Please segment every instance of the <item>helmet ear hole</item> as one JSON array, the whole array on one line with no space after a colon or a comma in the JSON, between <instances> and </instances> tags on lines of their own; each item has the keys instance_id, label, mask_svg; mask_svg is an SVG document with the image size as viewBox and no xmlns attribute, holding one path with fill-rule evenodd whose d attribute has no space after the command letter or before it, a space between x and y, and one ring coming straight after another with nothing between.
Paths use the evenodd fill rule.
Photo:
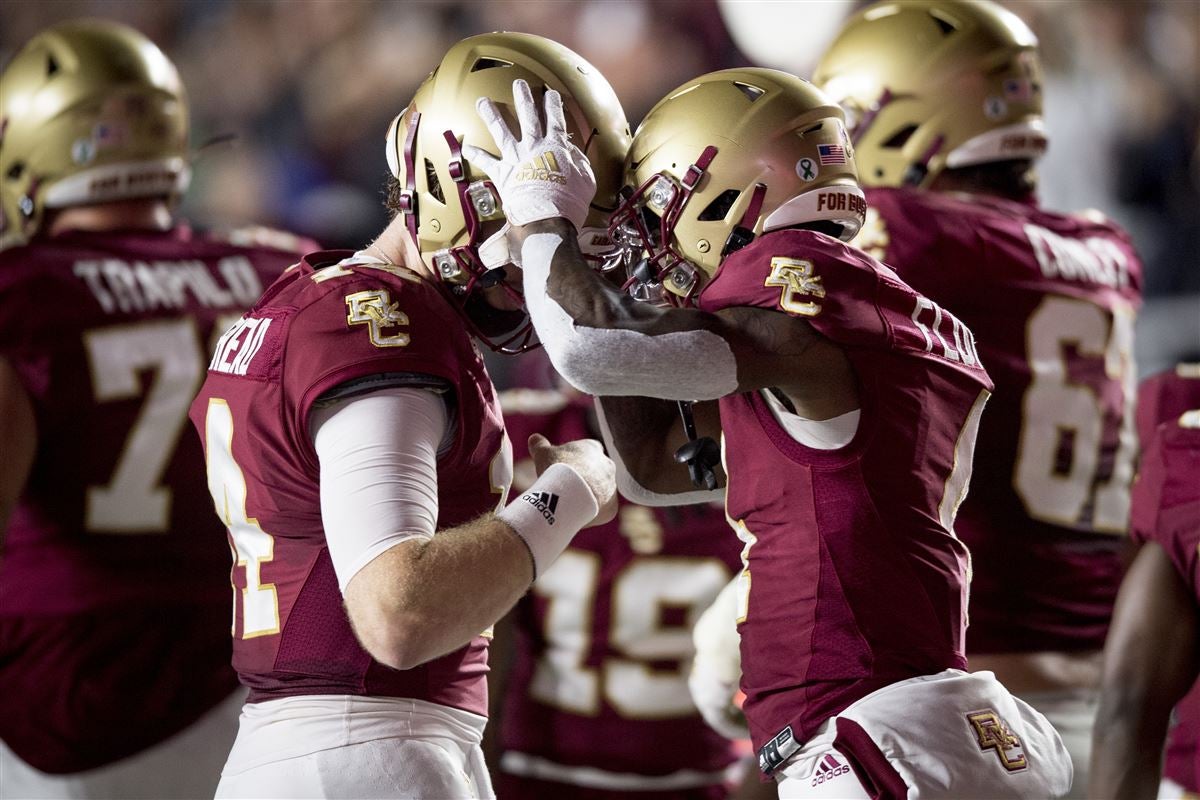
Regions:
<instances>
[{"instance_id":1,"label":"helmet ear hole","mask_svg":"<svg viewBox=\"0 0 1200 800\"><path fill-rule=\"evenodd\" d=\"M952 21L939 13L935 10L932 10L928 13L944 35L948 36L954 33L958 30L958 26Z\"/></svg>"},{"instance_id":2,"label":"helmet ear hole","mask_svg":"<svg viewBox=\"0 0 1200 800\"><path fill-rule=\"evenodd\" d=\"M6 177L11 180L18 179L24 171L25 167L25 162L19 161L12 165L6 173Z\"/></svg>"}]
</instances>

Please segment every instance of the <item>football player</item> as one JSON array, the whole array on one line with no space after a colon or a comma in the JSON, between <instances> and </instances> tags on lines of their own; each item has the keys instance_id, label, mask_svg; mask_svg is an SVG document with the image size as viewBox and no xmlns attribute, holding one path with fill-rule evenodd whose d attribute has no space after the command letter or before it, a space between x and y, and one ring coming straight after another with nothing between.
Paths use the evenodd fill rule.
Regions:
<instances>
[{"instance_id":1,"label":"football player","mask_svg":"<svg viewBox=\"0 0 1200 800\"><path fill-rule=\"evenodd\" d=\"M1068 745L1076 770L1072 797L1084 797L1103 643L1120 579L1136 443L1133 410L1136 381L1132 347L1133 318L1140 301L1142 266L1127 233L1098 213L1062 214L1043 209L1036 203L1034 164L1048 144L1042 121L1043 81L1035 36L1017 16L993 2L919 0L875 4L849 19L816 68L813 79L847 110L851 139L869 204L866 225L854 243L891 265L908 284L957 315L976 335L976 346L997 387L980 427L972 491L959 511L955 530L972 553L973 575L967 648L972 670L990 670L1009 688L1048 716Z\"/></svg>"},{"instance_id":2,"label":"football player","mask_svg":"<svg viewBox=\"0 0 1200 800\"><path fill-rule=\"evenodd\" d=\"M0 781L4 797L195 797L212 795L220 765L234 737L243 692L229 663L228 557L204 487L202 453L193 435L184 435L187 408L202 380L212 340L298 256L295 238L275 236L281 247L254 244L252 231L224 237L196 234L172 214L189 176L187 97L175 68L159 48L131 27L98 21L71 21L45 29L15 54L0 76L0 483Z\"/></svg>"},{"instance_id":3,"label":"football player","mask_svg":"<svg viewBox=\"0 0 1200 800\"><path fill-rule=\"evenodd\" d=\"M491 691L503 704L500 733L503 752L496 785L498 796L526 800L570 798L645 798L649 800L718 800L727 796L727 779L734 776L738 755L732 742L706 726L689 695L685 676L692 657L691 628L739 565L739 546L719 510L705 505L657 510L623 501L613 522L583 531L507 617L515 650L510 670L493 669ZM532 431L560 441L598 435L591 398L566 389L515 389L499 395L506 425L515 447L514 487L522 491L533 478L532 464L522 444Z\"/></svg>"},{"instance_id":4,"label":"football player","mask_svg":"<svg viewBox=\"0 0 1200 800\"><path fill-rule=\"evenodd\" d=\"M806 81L764 68L710 73L683 84L655 106L639 127L626 162L628 193L613 218L612 233L632 254L631 289L660 303L642 302L613 288L579 253L570 216L593 192L586 158L567 138L560 107L547 99L544 116L525 83L513 84L521 128L518 141L490 98L478 102L500 156L472 148L467 155L496 181L523 265L525 293L533 321L557 370L578 389L605 397L601 407L625 474L625 495L643 502L666 503L713 497L722 477L713 466L711 416L665 401L719 401L727 514L744 545L737 601L744 669L745 713L763 772L778 777L780 797L912 795L1047 797L1062 794L1070 784L1070 764L1052 727L990 676L963 673L967 552L953 535L953 513L966 490L977 424L991 385L975 354L971 332L956 318L900 281L890 269L842 242L857 233L865 207L840 109ZM526 166L540 158L560 166L545 179ZM689 475L674 467L678 430L692 440L677 452Z\"/></svg>"},{"instance_id":5,"label":"football player","mask_svg":"<svg viewBox=\"0 0 1200 800\"><path fill-rule=\"evenodd\" d=\"M1142 545L1122 584L1104 654L1102 697L1095 727L1095 758L1087 797L1135 800L1159 798L1162 756L1171 712L1200 676L1200 502L1200 364L1181 364L1174 370L1145 381L1138 396L1138 430L1143 446L1138 477L1133 489L1130 535ZM1195 714L1195 703L1179 705L1181 714ZM1190 717L1181 723L1194 728L1196 720Z\"/></svg>"},{"instance_id":6,"label":"football player","mask_svg":"<svg viewBox=\"0 0 1200 800\"><path fill-rule=\"evenodd\" d=\"M506 352L528 348L530 332L505 245L503 215L493 186L461 159L461 147L488 136L472 110L476 96L507 97L514 75L533 82L550 98L566 97L575 139L595 157L613 203L629 135L621 104L602 76L575 53L543 37L504 33L471 37L452 47L387 132L393 221L365 251L312 253L276 282L220 340L191 414L206 448L209 488L235 549L234 665L250 693L217 793L219 797L280 796L443 798L493 796L479 741L486 721L487 631L553 562L580 527L607 522L616 513L612 465L594 439L553 446L538 436L529 443L539 478L507 507L512 452L490 380L471 334ZM579 226L610 211L584 203L574 220Z\"/></svg>"}]
</instances>

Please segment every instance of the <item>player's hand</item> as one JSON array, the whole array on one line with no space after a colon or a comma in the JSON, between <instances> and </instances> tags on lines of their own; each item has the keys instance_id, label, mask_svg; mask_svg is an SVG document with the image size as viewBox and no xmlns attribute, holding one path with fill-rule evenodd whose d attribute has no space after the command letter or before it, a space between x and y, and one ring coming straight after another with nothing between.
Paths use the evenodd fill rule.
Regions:
<instances>
[{"instance_id":1,"label":"player's hand","mask_svg":"<svg viewBox=\"0 0 1200 800\"><path fill-rule=\"evenodd\" d=\"M714 730L730 740L749 739L749 732L745 716L735 701L738 690L738 680L729 680L697 658L688 679L688 687L693 701L706 723Z\"/></svg>"},{"instance_id":2,"label":"player's hand","mask_svg":"<svg viewBox=\"0 0 1200 800\"><path fill-rule=\"evenodd\" d=\"M515 80L513 86L514 103L519 124L520 139L516 139L491 98L482 97L477 101L476 110L491 134L500 152L500 158L472 144L464 146L463 153L469 162L487 174L497 188L505 214L510 223L520 226L536 221L561 217L567 219L578 229L582 227L596 189L595 179L588 158L569 140L561 97L556 90L546 90L542 109L538 108L528 84L523 80Z\"/></svg>"},{"instance_id":3,"label":"player's hand","mask_svg":"<svg viewBox=\"0 0 1200 800\"><path fill-rule=\"evenodd\" d=\"M693 630L695 653L688 681L688 687L694 703L708 725L722 735L730 739L748 738L749 734L744 714L736 702L741 675L740 640L736 625L739 580L735 579L725 586L698 620Z\"/></svg>"},{"instance_id":4,"label":"player's hand","mask_svg":"<svg viewBox=\"0 0 1200 800\"><path fill-rule=\"evenodd\" d=\"M587 527L604 524L612 520L617 513L617 500L614 463L605 455L600 441L592 439L576 440L553 446L544 436L535 433L529 437L529 451L539 476L554 463L561 463L572 468L587 484L599 508L598 514Z\"/></svg>"}]
</instances>

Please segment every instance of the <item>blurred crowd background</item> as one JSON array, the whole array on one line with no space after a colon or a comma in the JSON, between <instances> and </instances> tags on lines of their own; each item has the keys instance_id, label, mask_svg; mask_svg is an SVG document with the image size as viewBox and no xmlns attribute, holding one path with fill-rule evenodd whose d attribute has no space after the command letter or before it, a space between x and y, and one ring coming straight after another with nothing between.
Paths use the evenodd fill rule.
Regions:
<instances>
[{"instance_id":1,"label":"blurred crowd background","mask_svg":"<svg viewBox=\"0 0 1200 800\"><path fill-rule=\"evenodd\" d=\"M179 67L190 94L196 162L194 183L182 211L195 225L220 227L254 221L309 235L329 246L360 247L385 225L383 140L386 127L451 43L467 35L498 29L536 33L559 40L593 62L615 87L633 124L667 91L700 72L748 64L775 66L806 76L843 17L862 4L846 0L417 0L2 0L1 60L45 25L76 16L105 17L132 24L158 42ZM1042 201L1057 209L1098 208L1130 229L1146 262L1147 304L1139 320L1138 359L1142 375L1163 369L1182 357L1200 358L1200 3L1195 0L1020 0L1005 3L1028 22L1040 37L1047 74L1047 115L1052 147L1042 163ZM226 133L236 137L232 143L203 145Z\"/></svg>"}]
</instances>

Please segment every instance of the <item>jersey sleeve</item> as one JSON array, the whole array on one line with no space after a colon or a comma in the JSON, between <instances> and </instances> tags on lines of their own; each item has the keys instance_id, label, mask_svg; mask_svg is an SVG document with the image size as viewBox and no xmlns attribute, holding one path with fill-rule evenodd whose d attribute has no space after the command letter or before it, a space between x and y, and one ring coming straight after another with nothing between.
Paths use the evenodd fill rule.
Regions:
<instances>
[{"instance_id":1,"label":"jersey sleeve","mask_svg":"<svg viewBox=\"0 0 1200 800\"><path fill-rule=\"evenodd\" d=\"M1200 545L1200 484L1194 478L1200 471L1200 428L1185 426L1179 419L1161 424L1143 455L1138 477L1132 490L1130 535L1137 542L1158 542L1168 554L1181 574L1195 590L1200 590L1200 570L1197 563Z\"/></svg>"},{"instance_id":2,"label":"jersey sleeve","mask_svg":"<svg viewBox=\"0 0 1200 800\"><path fill-rule=\"evenodd\" d=\"M281 376L286 402L295 415L299 430L307 430L304 422L314 402L329 390L373 376L392 375L409 385L426 385L434 389L458 385L460 374L462 323L436 289L407 271L396 267L392 271L358 266L346 271L354 274L330 278L324 285L313 286L320 295L296 313L287 330L287 353L282 366ZM307 280L323 278L320 271Z\"/></svg>"},{"instance_id":3,"label":"jersey sleeve","mask_svg":"<svg viewBox=\"0 0 1200 800\"><path fill-rule=\"evenodd\" d=\"M877 291L877 276L863 258L832 238L811 231L785 230L764 235L747 247L727 257L710 283L701 293L700 304L705 311L716 311L732 307L755 307L778 311L806 320L818 329L837 328L839 335L831 338L843 343L849 338L878 336L884 332L880 319L874 311L874 301Z\"/></svg>"},{"instance_id":4,"label":"jersey sleeve","mask_svg":"<svg viewBox=\"0 0 1200 800\"><path fill-rule=\"evenodd\" d=\"M1200 373L1196 365L1182 364L1172 370L1144 380L1139 390L1137 425L1143 451L1131 499L1130 537L1139 542L1158 541L1187 575L1187 570L1180 558L1195 549L1200 533L1200 484L1193 478L1200 473Z\"/></svg>"},{"instance_id":5,"label":"jersey sleeve","mask_svg":"<svg viewBox=\"0 0 1200 800\"><path fill-rule=\"evenodd\" d=\"M843 346L932 357L978 373L978 379L985 382L971 331L951 314L907 285L893 270L860 251L819 233L801 230L786 230L766 234L750 245L728 257L699 298L702 309L712 311L738 306L770 309L803 319L833 342Z\"/></svg>"}]
</instances>

